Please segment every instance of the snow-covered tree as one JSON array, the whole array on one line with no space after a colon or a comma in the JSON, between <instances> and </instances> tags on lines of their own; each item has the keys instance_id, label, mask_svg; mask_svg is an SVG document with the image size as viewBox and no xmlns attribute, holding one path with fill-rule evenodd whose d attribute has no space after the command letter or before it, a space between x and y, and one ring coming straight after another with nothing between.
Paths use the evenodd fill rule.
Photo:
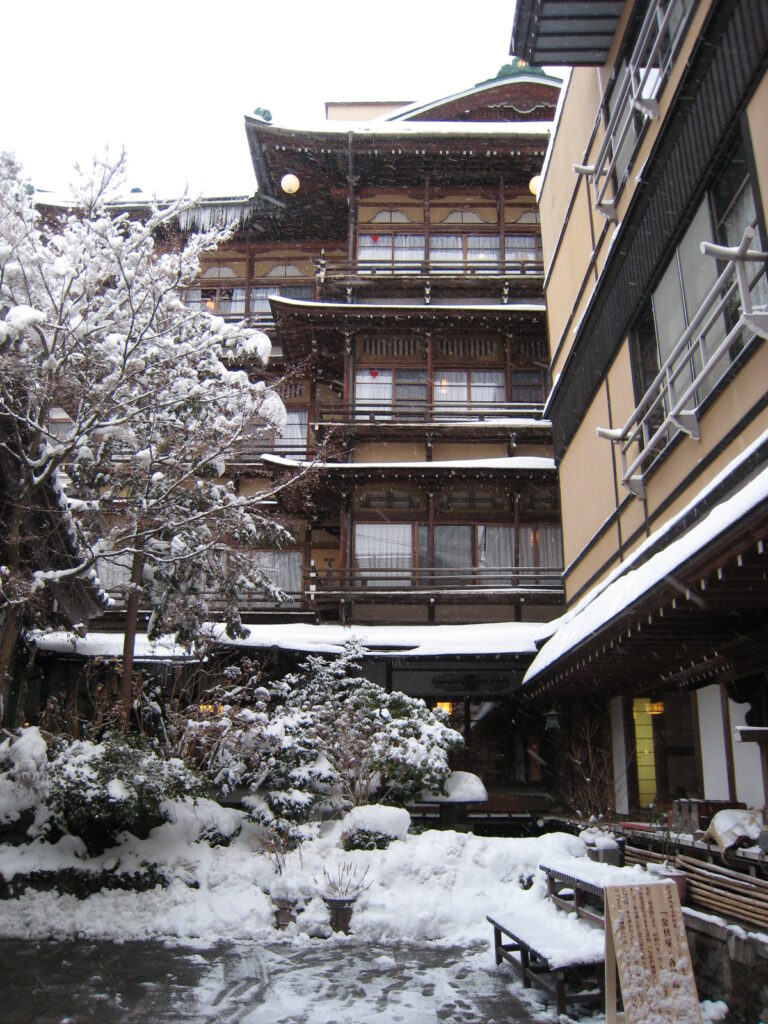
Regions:
<instances>
[{"instance_id":1,"label":"snow-covered tree","mask_svg":"<svg viewBox=\"0 0 768 1024\"><path fill-rule=\"evenodd\" d=\"M175 715L176 740L173 752L203 772L214 786L225 794L244 789L251 816L284 838L297 839L296 825L318 817L330 816L352 805L380 801L396 804L415 800L424 789L439 792L450 774L448 754L463 744L462 736L448 727L444 713L430 710L421 699L387 691L360 675L361 647L351 643L339 657L309 656L296 672L278 681L263 683L250 661L228 671L228 680L204 694L202 702Z\"/></svg>"},{"instance_id":2,"label":"snow-covered tree","mask_svg":"<svg viewBox=\"0 0 768 1024\"><path fill-rule=\"evenodd\" d=\"M4 680L18 631L36 595L66 579L87 575L99 558L132 565L132 583L128 602L122 697L128 701L137 607L142 589L154 609L150 629L175 630L188 639L208 612L208 597L214 592L232 633L238 632L237 594L254 587L280 596L244 552L251 546L282 542L283 533L263 512L257 500L240 496L224 475L228 452L254 419L279 429L286 415L276 391L250 379L242 366L267 360L270 346L265 334L185 307L180 293L200 273L199 257L227 237L223 230L190 236L183 245L174 227L184 202L153 210L145 221L117 211L113 201L124 180L124 160L97 162L74 188L72 206L65 214L43 218L16 162L6 154L0 158L0 455L7 492L2 503L0 683ZM42 495L52 493L78 556L52 568L41 537L29 536L30 510L43 506ZM62 491L63 471L71 478L78 499L75 508Z\"/></svg>"}]
</instances>

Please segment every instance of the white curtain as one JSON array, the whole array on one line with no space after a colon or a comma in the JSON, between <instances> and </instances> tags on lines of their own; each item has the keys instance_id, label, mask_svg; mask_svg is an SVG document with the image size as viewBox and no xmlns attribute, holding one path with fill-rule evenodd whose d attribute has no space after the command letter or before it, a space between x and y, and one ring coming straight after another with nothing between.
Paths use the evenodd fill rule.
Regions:
<instances>
[{"instance_id":1,"label":"white curtain","mask_svg":"<svg viewBox=\"0 0 768 1024\"><path fill-rule=\"evenodd\" d=\"M503 403L505 400L504 371L471 371L471 403L474 411L477 411L475 407L494 403Z\"/></svg>"},{"instance_id":2,"label":"white curtain","mask_svg":"<svg viewBox=\"0 0 768 1024\"><path fill-rule=\"evenodd\" d=\"M392 234L360 234L358 242L358 259L362 261L391 263L392 255Z\"/></svg>"},{"instance_id":3,"label":"white curtain","mask_svg":"<svg viewBox=\"0 0 768 1024\"><path fill-rule=\"evenodd\" d=\"M514 531L512 527L506 526L478 525L478 563L480 567L491 569L502 568L510 568L514 566Z\"/></svg>"},{"instance_id":4,"label":"white curtain","mask_svg":"<svg viewBox=\"0 0 768 1024\"><path fill-rule=\"evenodd\" d=\"M250 291L250 309L251 313L270 313L269 296L278 292L277 286L271 287L253 287Z\"/></svg>"},{"instance_id":5,"label":"white curtain","mask_svg":"<svg viewBox=\"0 0 768 1024\"><path fill-rule=\"evenodd\" d=\"M430 236L430 243L429 247L430 259L442 262L448 261L459 262L463 261L463 254L462 235L457 235L439 234Z\"/></svg>"},{"instance_id":6,"label":"white curtain","mask_svg":"<svg viewBox=\"0 0 768 1024\"><path fill-rule=\"evenodd\" d=\"M366 419L375 412L375 419L385 419L390 418L392 405L392 387L393 373L391 369L357 368L355 378L355 403L358 410L357 419Z\"/></svg>"},{"instance_id":7,"label":"white curtain","mask_svg":"<svg viewBox=\"0 0 768 1024\"><path fill-rule=\"evenodd\" d=\"M202 296L200 288L187 288L184 293L184 303L190 310L197 311L202 310Z\"/></svg>"},{"instance_id":8,"label":"white curtain","mask_svg":"<svg viewBox=\"0 0 768 1024\"><path fill-rule=\"evenodd\" d=\"M281 435L277 435L274 447L276 451L281 451L295 458L302 458L306 456L307 440L308 412L304 410L287 410L287 421Z\"/></svg>"},{"instance_id":9,"label":"white curtain","mask_svg":"<svg viewBox=\"0 0 768 1024\"><path fill-rule=\"evenodd\" d=\"M467 261L474 263L490 263L495 267L498 262L500 250L500 237L484 234L469 234L467 238Z\"/></svg>"},{"instance_id":10,"label":"white curtain","mask_svg":"<svg viewBox=\"0 0 768 1024\"><path fill-rule=\"evenodd\" d=\"M368 523L356 523L354 533L355 565L368 586L390 587L410 587L410 572L412 564L412 529L410 524ZM376 576L375 569L390 569L384 576ZM400 568L403 572L397 573Z\"/></svg>"},{"instance_id":11,"label":"white curtain","mask_svg":"<svg viewBox=\"0 0 768 1024\"><path fill-rule=\"evenodd\" d=\"M509 234L505 236L505 257L507 261L520 261L529 262L534 261L540 258L539 249L539 241L538 236L531 234Z\"/></svg>"},{"instance_id":12,"label":"white curtain","mask_svg":"<svg viewBox=\"0 0 768 1024\"><path fill-rule=\"evenodd\" d=\"M519 541L520 565L526 567L532 567L536 565L543 568L561 568L563 563L562 552L562 540L560 526L555 524L525 524L520 527Z\"/></svg>"},{"instance_id":13,"label":"white curtain","mask_svg":"<svg viewBox=\"0 0 768 1024\"><path fill-rule=\"evenodd\" d=\"M419 234L394 234L394 263L403 262L420 261L424 259L425 249L424 236Z\"/></svg>"},{"instance_id":14,"label":"white curtain","mask_svg":"<svg viewBox=\"0 0 768 1024\"><path fill-rule=\"evenodd\" d=\"M468 402L467 385L467 371L451 371L437 368L434 373L433 392L436 419L440 417L442 408L442 415L460 416L466 414Z\"/></svg>"}]
</instances>

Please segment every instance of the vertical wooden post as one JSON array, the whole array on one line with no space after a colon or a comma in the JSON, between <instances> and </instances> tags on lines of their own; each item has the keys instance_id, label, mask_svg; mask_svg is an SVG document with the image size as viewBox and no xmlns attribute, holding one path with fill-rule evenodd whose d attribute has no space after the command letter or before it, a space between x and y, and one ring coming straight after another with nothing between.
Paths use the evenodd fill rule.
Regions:
<instances>
[{"instance_id":1,"label":"vertical wooden post","mask_svg":"<svg viewBox=\"0 0 768 1024\"><path fill-rule=\"evenodd\" d=\"M355 260L356 222L357 213L355 199L354 160L354 133L349 131L348 139L348 259L351 264Z\"/></svg>"}]
</instances>

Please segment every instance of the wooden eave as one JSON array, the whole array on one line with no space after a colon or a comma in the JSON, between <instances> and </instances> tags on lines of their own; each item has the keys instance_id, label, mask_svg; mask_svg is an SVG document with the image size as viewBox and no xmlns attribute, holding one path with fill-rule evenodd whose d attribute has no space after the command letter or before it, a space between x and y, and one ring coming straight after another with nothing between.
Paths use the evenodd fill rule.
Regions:
<instances>
[{"instance_id":1,"label":"wooden eave","mask_svg":"<svg viewBox=\"0 0 768 1024\"><path fill-rule=\"evenodd\" d=\"M557 471L553 464L552 468L515 467L489 464L489 460L477 460L475 466L468 461L464 466L449 462L420 463L417 468L407 463L321 463L292 465L264 459L263 466L272 479L278 503L286 514L309 514L308 509L328 514L338 512L344 505L345 496L356 486L374 484L382 485L411 482L424 483L431 481L433 486L444 483L453 485L464 482L480 482L487 485L496 482L510 483L527 481L555 485L557 478ZM290 480L295 475L295 484Z\"/></svg>"},{"instance_id":2,"label":"wooden eave","mask_svg":"<svg viewBox=\"0 0 768 1024\"><path fill-rule=\"evenodd\" d=\"M712 683L733 682L766 672L768 664L768 508L760 507L678 567L674 573L625 609L585 641L551 665L524 687L522 694L528 699L569 699L590 696L604 698L678 688L694 688Z\"/></svg>"},{"instance_id":3,"label":"wooden eave","mask_svg":"<svg viewBox=\"0 0 768 1024\"><path fill-rule=\"evenodd\" d=\"M496 188L501 174L508 188L520 187L527 190L531 177L540 172L549 139L549 129L517 133L492 129L469 132L462 130L462 122L439 131L419 130L417 121L400 130L396 124L388 124L384 130L366 132L364 127L348 133L294 130L271 125L246 116L246 132L260 194L285 201L289 217L291 208L320 209L331 200L345 207L351 172L356 189L422 186L427 175L433 187ZM284 196L280 182L287 172L299 177L300 189L294 196Z\"/></svg>"},{"instance_id":4,"label":"wooden eave","mask_svg":"<svg viewBox=\"0 0 768 1024\"><path fill-rule=\"evenodd\" d=\"M384 305L346 303L294 302L272 295L270 302L278 339L288 359L294 362L312 357L315 364L336 375L342 372L346 338L362 330L394 328L399 331L434 332L440 329L509 332L518 337L540 338L546 327L546 316L543 302L500 304L496 306Z\"/></svg>"}]
</instances>

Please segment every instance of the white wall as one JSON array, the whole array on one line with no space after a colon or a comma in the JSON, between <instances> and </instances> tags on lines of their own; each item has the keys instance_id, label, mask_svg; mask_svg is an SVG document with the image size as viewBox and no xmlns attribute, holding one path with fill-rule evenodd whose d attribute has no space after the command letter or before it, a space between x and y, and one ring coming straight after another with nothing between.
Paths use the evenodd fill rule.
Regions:
<instances>
[{"instance_id":1,"label":"white wall","mask_svg":"<svg viewBox=\"0 0 768 1024\"><path fill-rule=\"evenodd\" d=\"M762 770L758 745L752 742L741 743L736 740L733 744L734 764L736 781L737 799L747 804L748 807L762 807L764 803L764 794ZM738 704L729 700L730 717L732 728L746 724L746 714L750 709L750 704Z\"/></svg>"},{"instance_id":2,"label":"white wall","mask_svg":"<svg viewBox=\"0 0 768 1024\"><path fill-rule=\"evenodd\" d=\"M729 800L726 752L725 725L723 718L720 685L710 685L697 691L697 699L702 767L704 789L703 798L711 800Z\"/></svg>"}]
</instances>

